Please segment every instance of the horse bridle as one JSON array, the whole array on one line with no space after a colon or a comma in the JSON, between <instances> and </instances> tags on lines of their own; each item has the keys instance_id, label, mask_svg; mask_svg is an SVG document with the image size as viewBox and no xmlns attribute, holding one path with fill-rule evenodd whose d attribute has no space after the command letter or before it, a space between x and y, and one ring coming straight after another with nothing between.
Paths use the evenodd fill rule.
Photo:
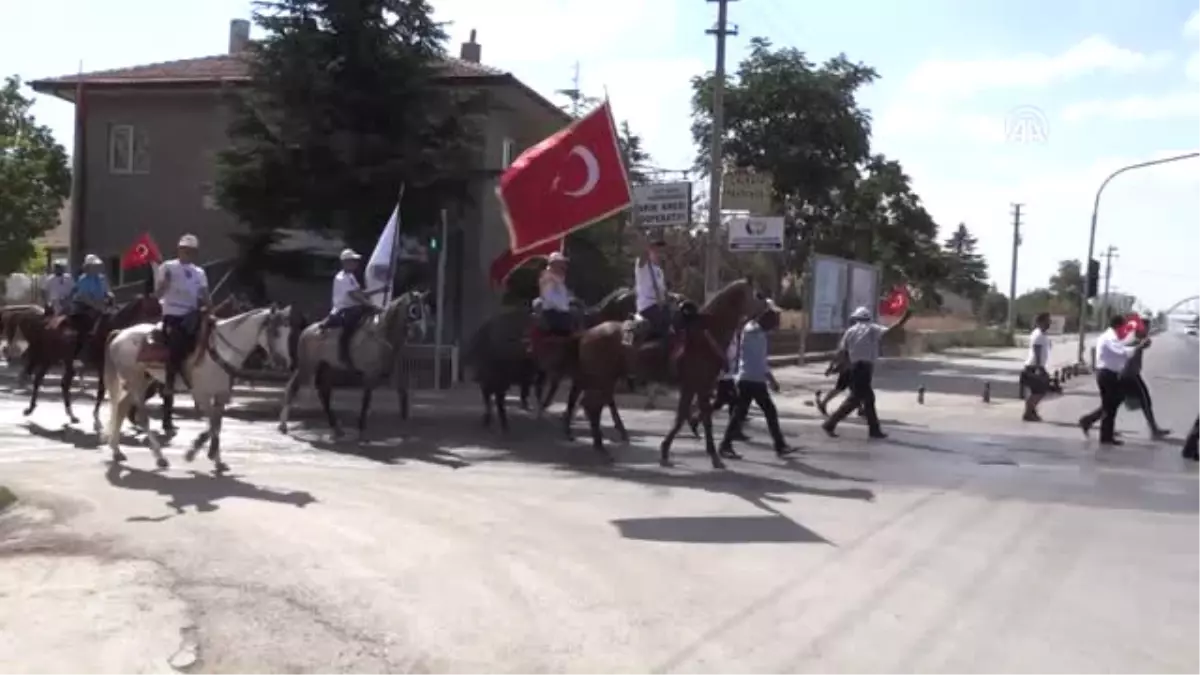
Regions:
<instances>
[{"instance_id":1,"label":"horse bridle","mask_svg":"<svg viewBox=\"0 0 1200 675\"><path fill-rule=\"evenodd\" d=\"M269 336L266 341L268 361L274 365L288 363L288 355L280 355L276 353L274 346L273 331L278 330L281 319L279 310L273 306L268 309L268 315L255 335L254 347L244 353L216 330L215 325L211 332L206 347L206 353L230 376L236 375L239 369L221 357L213 343L214 339L220 339L223 344L240 357L243 363L259 345L259 337L265 333Z\"/></svg>"}]
</instances>

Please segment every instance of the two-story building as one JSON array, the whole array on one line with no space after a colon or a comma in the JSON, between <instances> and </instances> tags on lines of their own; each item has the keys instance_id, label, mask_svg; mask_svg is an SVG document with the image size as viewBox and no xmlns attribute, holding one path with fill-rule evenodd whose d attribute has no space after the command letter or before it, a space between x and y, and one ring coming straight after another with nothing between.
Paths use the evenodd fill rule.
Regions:
<instances>
[{"instance_id":1,"label":"two-story building","mask_svg":"<svg viewBox=\"0 0 1200 675\"><path fill-rule=\"evenodd\" d=\"M75 266L86 253L96 253L109 262L111 279L121 284L120 256L142 232L149 232L167 254L180 235L189 231L200 236L204 260L234 258L237 246L230 235L244 229L234 216L218 207L214 195L217 153L228 145L229 97L250 81L247 66L250 22L236 19L230 25L228 53L218 55L32 81L33 90L75 103L81 91L86 104L77 106L75 167L78 194L73 195L69 249ZM480 63L481 47L473 33L469 42L462 44L459 58L449 58L441 65L444 86L473 88L488 93L489 106L475 203L451 221L452 234L447 242L447 325L451 339L467 335L498 307L499 291L490 287L487 271L493 258L508 247L508 236L495 195L495 178L522 151L563 127L570 119L562 110L512 75Z\"/></svg>"}]
</instances>

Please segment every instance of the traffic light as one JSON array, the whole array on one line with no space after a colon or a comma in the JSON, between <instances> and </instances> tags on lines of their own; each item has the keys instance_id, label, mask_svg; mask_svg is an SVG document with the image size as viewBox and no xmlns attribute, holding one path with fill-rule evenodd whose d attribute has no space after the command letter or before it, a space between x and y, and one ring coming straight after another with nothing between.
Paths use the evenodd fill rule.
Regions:
<instances>
[{"instance_id":1,"label":"traffic light","mask_svg":"<svg viewBox=\"0 0 1200 675\"><path fill-rule=\"evenodd\" d=\"M428 249L431 251L437 251L439 247L439 241L437 236L431 236L428 241Z\"/></svg>"},{"instance_id":2,"label":"traffic light","mask_svg":"<svg viewBox=\"0 0 1200 675\"><path fill-rule=\"evenodd\" d=\"M1086 297L1090 299L1094 298L1098 295L1100 268L1100 264L1098 260L1094 259L1089 259L1086 278Z\"/></svg>"}]
</instances>

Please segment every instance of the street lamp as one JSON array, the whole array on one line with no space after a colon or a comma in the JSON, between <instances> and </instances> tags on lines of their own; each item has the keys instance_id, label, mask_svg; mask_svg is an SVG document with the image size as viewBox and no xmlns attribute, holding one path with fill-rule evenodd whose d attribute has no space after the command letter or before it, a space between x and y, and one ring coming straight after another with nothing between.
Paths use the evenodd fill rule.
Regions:
<instances>
[{"instance_id":1,"label":"street lamp","mask_svg":"<svg viewBox=\"0 0 1200 675\"><path fill-rule=\"evenodd\" d=\"M1096 193L1092 213L1087 256L1084 262L1085 267L1093 258L1097 224L1097 219L1101 196L1103 191L1110 181L1119 175L1132 170L1199 157L1200 152L1194 152L1161 159L1138 163L1122 167L1110 174L1100 185ZM1082 363L1084 359L1086 332L1087 302L1087 278L1084 274L1081 281L1080 296L1078 350L1078 360Z\"/></svg>"}]
</instances>

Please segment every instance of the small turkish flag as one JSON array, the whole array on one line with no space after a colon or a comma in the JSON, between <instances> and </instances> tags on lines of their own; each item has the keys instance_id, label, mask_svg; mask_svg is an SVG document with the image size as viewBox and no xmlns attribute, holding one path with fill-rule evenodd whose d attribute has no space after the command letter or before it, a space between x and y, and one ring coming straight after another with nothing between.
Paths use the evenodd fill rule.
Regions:
<instances>
[{"instance_id":1,"label":"small turkish flag","mask_svg":"<svg viewBox=\"0 0 1200 675\"><path fill-rule=\"evenodd\" d=\"M563 239L554 239L516 255L511 251L505 251L495 258L490 267L490 280L494 286L503 286L513 271L531 259L548 257L552 252L561 252L563 247Z\"/></svg>"},{"instance_id":2,"label":"small turkish flag","mask_svg":"<svg viewBox=\"0 0 1200 675\"><path fill-rule=\"evenodd\" d=\"M591 113L521 154L500 177L497 192L510 237L510 249L515 254L520 254L593 224L630 207L632 197L610 108L607 101Z\"/></svg>"},{"instance_id":3,"label":"small turkish flag","mask_svg":"<svg viewBox=\"0 0 1200 675\"><path fill-rule=\"evenodd\" d=\"M880 316L896 316L901 315L907 310L909 299L907 289L902 286L899 286L894 289L880 302L879 309Z\"/></svg>"},{"instance_id":4,"label":"small turkish flag","mask_svg":"<svg viewBox=\"0 0 1200 675\"><path fill-rule=\"evenodd\" d=\"M1136 314L1130 314L1126 319L1125 323L1116 329L1117 336L1122 340L1124 340L1133 334L1141 332L1145 330L1145 325L1141 317Z\"/></svg>"},{"instance_id":5,"label":"small turkish flag","mask_svg":"<svg viewBox=\"0 0 1200 675\"><path fill-rule=\"evenodd\" d=\"M156 245L148 233L143 233L123 256L121 260L121 270L128 270L135 269L153 263L161 263L161 255Z\"/></svg>"}]
</instances>

